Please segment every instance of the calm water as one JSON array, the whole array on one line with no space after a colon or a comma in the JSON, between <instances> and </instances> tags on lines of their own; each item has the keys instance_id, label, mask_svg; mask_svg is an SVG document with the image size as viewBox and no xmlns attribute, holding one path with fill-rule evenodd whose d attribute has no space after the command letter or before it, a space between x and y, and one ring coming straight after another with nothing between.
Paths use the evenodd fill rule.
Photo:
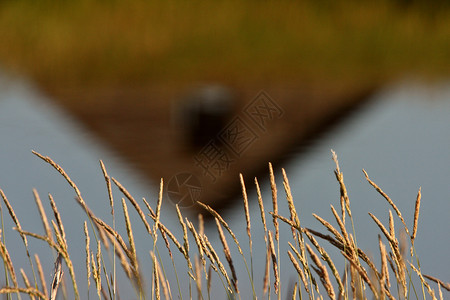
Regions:
<instances>
[{"instance_id":1,"label":"calm water","mask_svg":"<svg viewBox=\"0 0 450 300\"><path fill-rule=\"evenodd\" d=\"M339 206L339 189L334 177L330 149L337 152L348 189L355 221L358 246L368 252L377 249L377 228L366 212L372 212L385 223L390 207L366 182L360 169L365 169L373 180L392 198L404 215L407 225L411 226L417 190L422 186L422 200L416 246L423 272L450 282L450 262L448 258L450 247L450 108L450 82L428 86L415 82L403 82L384 89L370 105L319 140L298 158L294 156L288 165L274 166L278 171L283 166L288 174L303 226L325 231L311 215L316 213L329 221L333 220L329 205ZM144 197L155 205L158 190L155 185L139 181L139 174L128 168L125 162L98 142L68 115L57 109L29 83L0 75L0 185L14 207L24 229L43 234L42 226L32 195L32 187L37 189L46 205L46 210L49 217L51 211L45 200L49 192L54 196L64 221L71 249L71 258L75 261L80 290L86 290L84 263L84 236L82 228L85 217L74 201L74 193L65 181L51 167L30 153L32 149L49 156L62 166L78 185L86 201L98 216L110 220L106 189L98 162L100 158L105 162L110 175L122 182L137 199ZM264 245L255 193L250 193L254 252L256 289L261 291L265 251L259 245ZM4 209L6 243L11 252L16 269L24 268L31 274L22 244L12 229L14 225ZM238 204L227 216L244 249L248 249L242 206ZM53 257L41 241L32 240L30 248L31 253L39 253L50 282ZM150 238L138 239L138 250L145 277L151 278L148 250L153 248ZM163 208L166 224L181 238L171 204L166 204ZM294 268L284 259L281 266L285 291L290 278L294 278ZM118 229L126 236L120 211L120 193L115 190ZM240 287L244 294L249 293L246 270L242 267L239 271ZM145 237L145 229L138 220L138 216L132 212L136 237ZM266 209L270 211L271 203L269 186L263 181L262 186ZM121 294L133 298L132 288L123 279L120 284ZM163 255L169 278L173 278L170 261ZM284 193L281 189L281 175L277 170L280 199ZM281 238L287 243L291 231L285 230ZM184 262L177 262L177 268L182 274ZM281 204L280 210L288 216L286 205ZM343 269L342 260L336 259L339 270ZM174 296L178 294L175 283L171 288ZM215 227L206 229L214 237ZM372 255L379 266L378 252ZM0 285L5 284L4 275L0 275ZM183 282L182 286L187 296L187 283ZM219 282L219 298L224 298ZM242 265L235 252L236 264ZM396 218L396 226L400 229L400 221ZM280 250L282 254L287 250L284 246ZM246 178L248 185L253 181ZM150 279L146 285L151 288Z\"/></svg>"}]
</instances>

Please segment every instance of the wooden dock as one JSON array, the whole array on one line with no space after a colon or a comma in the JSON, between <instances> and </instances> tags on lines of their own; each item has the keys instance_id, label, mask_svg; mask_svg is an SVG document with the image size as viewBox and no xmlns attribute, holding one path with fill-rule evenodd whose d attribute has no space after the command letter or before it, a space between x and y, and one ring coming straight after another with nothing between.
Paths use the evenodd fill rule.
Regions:
<instances>
[{"instance_id":1,"label":"wooden dock","mask_svg":"<svg viewBox=\"0 0 450 300\"><path fill-rule=\"evenodd\" d=\"M195 147L189 142L190 134L186 124L177 121L176 113L191 87L175 89L170 87L96 88L87 88L48 90L54 100L77 118L103 142L156 185L164 177L166 198L183 207L199 208L194 202L198 200L207 203L219 210L228 207L241 191L239 184L239 173L243 173L247 185L253 186L254 176L267 178L268 172L268 162L274 162L276 169L285 166L281 162L292 157L292 151L327 130L337 122L368 101L379 85L374 84L320 88L311 86L277 87L268 86L242 87L231 87L235 97L234 108L224 123L223 129L212 136L203 146Z\"/></svg>"}]
</instances>

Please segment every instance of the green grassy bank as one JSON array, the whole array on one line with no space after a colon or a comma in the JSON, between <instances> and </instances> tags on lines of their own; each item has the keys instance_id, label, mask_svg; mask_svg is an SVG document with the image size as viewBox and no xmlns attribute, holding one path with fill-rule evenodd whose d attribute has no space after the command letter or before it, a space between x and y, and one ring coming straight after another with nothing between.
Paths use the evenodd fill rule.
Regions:
<instances>
[{"instance_id":1,"label":"green grassy bank","mask_svg":"<svg viewBox=\"0 0 450 300\"><path fill-rule=\"evenodd\" d=\"M29 76L46 86L87 86L140 85L152 82L188 82L194 80L213 80L244 83L265 81L286 82L311 81L315 82L344 81L357 79L382 80L408 74L430 77L447 76L450 64L450 10L437 2L430 6L418 1L407 4L396 1L343 1L336 3L329 1L180 1L25 1L2 2L0 12L0 65L8 70Z\"/></svg>"}]
</instances>

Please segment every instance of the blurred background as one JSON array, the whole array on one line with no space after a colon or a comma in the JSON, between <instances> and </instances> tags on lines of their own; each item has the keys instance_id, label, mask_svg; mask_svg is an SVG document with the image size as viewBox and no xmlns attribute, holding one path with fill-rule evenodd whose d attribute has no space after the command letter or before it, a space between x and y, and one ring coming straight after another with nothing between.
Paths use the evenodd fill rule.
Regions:
<instances>
[{"instance_id":1,"label":"blurred background","mask_svg":"<svg viewBox=\"0 0 450 300\"><path fill-rule=\"evenodd\" d=\"M107 198L98 163L101 158L120 181L139 197L145 197L155 204L160 177L164 179L167 218L172 218L173 203L179 203L187 214L198 211L194 201L207 202L240 224L243 220L238 174L244 174L255 211L256 199L251 186L256 175L266 191L267 206L271 206L267 187L268 161L273 162L277 177L282 167L287 170L295 197L304 211L305 224L314 223L311 212L330 219L329 204L337 205L339 199L329 149L337 150L350 192L354 189L357 214L361 214L361 236L377 230L367 218L367 211L387 217L388 206L363 182L362 167L389 193L412 223L413 205L418 188L422 185L424 236L418 237L417 248L434 245L432 254L422 258L430 267L429 273L449 282L450 274L445 254L450 249L447 217L450 210L450 152L450 82L450 8L447 1L213 1L19 1L0 2L0 185L28 226L40 225L37 213L29 210L33 201L31 190L35 186L41 194L55 193L70 224L81 230L80 218L69 212L77 208L70 190L56 173L31 154L32 149L49 156L62 165L92 200L90 205L101 216L108 216ZM74 228L73 239L83 241L79 230ZM375 232L372 240L366 240L368 249L377 242Z\"/></svg>"}]
</instances>

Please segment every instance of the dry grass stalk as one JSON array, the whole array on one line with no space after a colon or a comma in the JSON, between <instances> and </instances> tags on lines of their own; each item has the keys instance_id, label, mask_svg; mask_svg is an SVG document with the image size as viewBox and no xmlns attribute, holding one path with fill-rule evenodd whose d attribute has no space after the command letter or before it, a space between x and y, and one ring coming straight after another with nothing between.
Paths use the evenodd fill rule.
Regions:
<instances>
[{"instance_id":1,"label":"dry grass stalk","mask_svg":"<svg viewBox=\"0 0 450 300\"><path fill-rule=\"evenodd\" d=\"M340 170L340 168L336 153L332 150L331 149L332 154L332 158L336 165L336 170L334 171L336 178L339 183L340 187L340 194L341 200L343 199L344 204L345 202L345 207L348 213L350 218L352 218L350 207L350 202L345 184L344 183L343 174ZM343 209L342 214L343 215L342 219L345 220L345 213Z\"/></svg>"},{"instance_id":2,"label":"dry grass stalk","mask_svg":"<svg viewBox=\"0 0 450 300\"><path fill-rule=\"evenodd\" d=\"M40 278L42 290L46 297L47 298L48 298L48 294L47 285L43 269L38 255L36 253L35 255L35 259L38 270L39 278Z\"/></svg>"},{"instance_id":3,"label":"dry grass stalk","mask_svg":"<svg viewBox=\"0 0 450 300\"><path fill-rule=\"evenodd\" d=\"M155 216L156 218L154 226L155 240L155 244L156 242L157 237L156 232L157 232L160 220L161 209L163 196L163 180L161 177L160 186L159 195L157 203L156 212Z\"/></svg>"},{"instance_id":4,"label":"dry grass stalk","mask_svg":"<svg viewBox=\"0 0 450 300\"><path fill-rule=\"evenodd\" d=\"M109 201L110 199L111 215L114 215L114 201L112 193L111 183L111 179L109 175L108 175L104 164L102 160L99 161L99 162L104 176L107 188L108 195Z\"/></svg>"},{"instance_id":5,"label":"dry grass stalk","mask_svg":"<svg viewBox=\"0 0 450 300\"><path fill-rule=\"evenodd\" d=\"M93 217L91 216L95 223L97 225L101 228L105 230L108 234L112 235L121 247L122 249L126 254L130 261L132 260L132 254L129 250L125 242L120 234L100 219L94 216Z\"/></svg>"},{"instance_id":6,"label":"dry grass stalk","mask_svg":"<svg viewBox=\"0 0 450 300\"><path fill-rule=\"evenodd\" d=\"M4 202L13 221L16 225L19 230L21 229L21 226L19 221L10 203L7 198L2 189L0 189L0 194ZM20 230L19 233L25 246L26 254L29 260L29 261L32 271L34 279L36 279L34 267L29 251L28 247L28 243L26 235L20 234Z\"/></svg>"},{"instance_id":7,"label":"dry grass stalk","mask_svg":"<svg viewBox=\"0 0 450 300\"><path fill-rule=\"evenodd\" d=\"M349 256L344 252L341 252L344 257L350 262L352 267L358 272L361 277L368 285L374 295L375 299L378 299L378 293L375 287L375 286L370 279L365 269L356 261Z\"/></svg>"},{"instance_id":8,"label":"dry grass stalk","mask_svg":"<svg viewBox=\"0 0 450 300\"><path fill-rule=\"evenodd\" d=\"M422 283L427 289L428 293L429 293L433 300L437 300L434 290L432 290L430 286L426 280L424 278L421 272L411 263L409 263L412 269L416 272L420 279Z\"/></svg>"},{"instance_id":9,"label":"dry grass stalk","mask_svg":"<svg viewBox=\"0 0 450 300\"><path fill-rule=\"evenodd\" d=\"M203 216L200 212L198 215L198 224L199 228L198 233L199 236L203 236L204 234L204 221Z\"/></svg>"},{"instance_id":10,"label":"dry grass stalk","mask_svg":"<svg viewBox=\"0 0 450 300\"><path fill-rule=\"evenodd\" d=\"M450 283L446 283L439 279L435 277L429 275L423 274L424 277L435 282L444 288L448 291L450 291Z\"/></svg>"},{"instance_id":11,"label":"dry grass stalk","mask_svg":"<svg viewBox=\"0 0 450 300\"><path fill-rule=\"evenodd\" d=\"M271 246L267 245L266 258L265 271L263 281L263 294L265 295L267 292L269 287L270 275L270 260L271 254L270 247Z\"/></svg>"},{"instance_id":12,"label":"dry grass stalk","mask_svg":"<svg viewBox=\"0 0 450 300\"><path fill-rule=\"evenodd\" d=\"M269 212L269 214L273 216L275 218L279 219L290 226L290 227L295 229L299 231L302 231L301 227L297 226L297 224L295 222L280 215L277 215L272 212Z\"/></svg>"},{"instance_id":13,"label":"dry grass stalk","mask_svg":"<svg viewBox=\"0 0 450 300\"><path fill-rule=\"evenodd\" d=\"M247 234L249 238L249 244L250 254L252 257L252 247L251 228L251 224L249 211L249 207L247 193L243 176L241 173L239 174L241 186L243 198L245 215L247 228Z\"/></svg>"},{"instance_id":14,"label":"dry grass stalk","mask_svg":"<svg viewBox=\"0 0 450 300\"><path fill-rule=\"evenodd\" d=\"M51 165L56 170L64 177L69 184L74 190L80 202L85 203L78 188L74 182L73 182L65 171L49 157L48 156L44 156L33 150L32 149L32 153Z\"/></svg>"},{"instance_id":15,"label":"dry grass stalk","mask_svg":"<svg viewBox=\"0 0 450 300\"><path fill-rule=\"evenodd\" d=\"M331 207L332 212L335 217L336 220L338 224L345 242L346 244L346 245L350 246L351 244L349 239L348 234L346 230L345 225L337 213L333 205L330 205Z\"/></svg>"},{"instance_id":16,"label":"dry grass stalk","mask_svg":"<svg viewBox=\"0 0 450 300\"><path fill-rule=\"evenodd\" d=\"M101 244L99 240L97 246L96 263L97 273L97 277L99 277L95 280L98 281L97 286L97 292L99 295L100 298L100 292L102 288L101 279Z\"/></svg>"},{"instance_id":17,"label":"dry grass stalk","mask_svg":"<svg viewBox=\"0 0 450 300\"><path fill-rule=\"evenodd\" d=\"M388 265L387 264L387 257L388 259L386 248L384 244L383 244L381 240L381 236L379 236L379 244L381 260L381 268L380 287L384 287L385 284L388 288L391 286L390 282Z\"/></svg>"},{"instance_id":18,"label":"dry grass stalk","mask_svg":"<svg viewBox=\"0 0 450 300\"><path fill-rule=\"evenodd\" d=\"M187 262L188 266L189 269L192 270L192 263L191 263L189 255L185 248L181 245L171 231L161 223L158 225L160 232L166 234L170 238L177 248L185 258ZM156 221L156 216L154 215L150 215L151 218Z\"/></svg>"},{"instance_id":19,"label":"dry grass stalk","mask_svg":"<svg viewBox=\"0 0 450 300\"><path fill-rule=\"evenodd\" d=\"M4 287L0 289L0 294L1 294L22 293L37 297L41 299L47 299L45 295L41 292L35 288L18 288L8 287Z\"/></svg>"},{"instance_id":20,"label":"dry grass stalk","mask_svg":"<svg viewBox=\"0 0 450 300\"><path fill-rule=\"evenodd\" d=\"M99 270L97 267L97 266L93 251L92 253L91 251L91 256L92 272L94 280L96 286L97 292L99 298L100 300L100 292L101 288L99 284Z\"/></svg>"},{"instance_id":21,"label":"dry grass stalk","mask_svg":"<svg viewBox=\"0 0 450 300\"><path fill-rule=\"evenodd\" d=\"M269 238L270 254L271 254L273 270L275 279L274 284L274 289L276 294L280 293L279 292L280 278L278 270L277 258L276 255L275 248L272 236L272 231L269 230L268 233Z\"/></svg>"},{"instance_id":22,"label":"dry grass stalk","mask_svg":"<svg viewBox=\"0 0 450 300\"><path fill-rule=\"evenodd\" d=\"M52 300L56 299L56 297L58 290L59 285L61 281L63 275L62 264L62 258L63 258L61 254L59 254L55 262L55 264L54 268L50 293L50 300Z\"/></svg>"},{"instance_id":23,"label":"dry grass stalk","mask_svg":"<svg viewBox=\"0 0 450 300\"><path fill-rule=\"evenodd\" d=\"M240 244L235 235L231 229L226 221L213 209L209 206L198 201L196 202L205 209L215 217L224 227L229 233L232 236L233 240L237 246L240 253L244 258L244 256L243 252L240 246Z\"/></svg>"},{"instance_id":24,"label":"dry grass stalk","mask_svg":"<svg viewBox=\"0 0 450 300\"><path fill-rule=\"evenodd\" d=\"M254 181L255 183L258 200L258 202L260 210L261 218L265 234L264 237L267 244L267 228L265 214L264 206L261 193L259 184L257 178L255 177Z\"/></svg>"},{"instance_id":25,"label":"dry grass stalk","mask_svg":"<svg viewBox=\"0 0 450 300\"><path fill-rule=\"evenodd\" d=\"M233 282L234 287L237 294L238 293L239 295L239 290L238 288L236 272L234 266L232 259L230 250L227 243L225 236L222 229L221 224L217 218L216 219L216 224L223 247L225 257L229 265L232 274Z\"/></svg>"},{"instance_id":26,"label":"dry grass stalk","mask_svg":"<svg viewBox=\"0 0 450 300\"><path fill-rule=\"evenodd\" d=\"M391 245L398 248L398 243L396 239L390 234L384 226L379 220L378 218L371 213L370 212L368 213L378 226L386 237Z\"/></svg>"},{"instance_id":27,"label":"dry grass stalk","mask_svg":"<svg viewBox=\"0 0 450 300\"><path fill-rule=\"evenodd\" d=\"M55 202L51 194L48 195L52 210L53 210L54 214L59 230L61 234L62 239L65 245L67 245L66 236L63 224L61 218L60 213L59 213Z\"/></svg>"},{"instance_id":28,"label":"dry grass stalk","mask_svg":"<svg viewBox=\"0 0 450 300\"><path fill-rule=\"evenodd\" d=\"M339 242L343 244L346 244L346 242L344 238L342 236L330 223L319 216L313 213L313 216L326 227L328 231L332 233Z\"/></svg>"},{"instance_id":29,"label":"dry grass stalk","mask_svg":"<svg viewBox=\"0 0 450 300\"><path fill-rule=\"evenodd\" d=\"M160 279L159 275L158 268L157 260L155 254L151 251L150 250L150 255L152 259L153 263L153 268L154 286L154 290L156 299L159 300L160 298Z\"/></svg>"},{"instance_id":30,"label":"dry grass stalk","mask_svg":"<svg viewBox=\"0 0 450 300\"><path fill-rule=\"evenodd\" d=\"M15 288L18 288L18 285L17 278L11 258L7 249L5 245L1 239L1 229L0 231L0 253L5 264L10 274L13 284ZM20 230L19 232L24 232Z\"/></svg>"},{"instance_id":31,"label":"dry grass stalk","mask_svg":"<svg viewBox=\"0 0 450 300\"><path fill-rule=\"evenodd\" d=\"M385 245L381 242L381 238L379 235L379 245L381 260L381 275L379 279L378 278L379 287L379 291L380 299L385 299L385 285L390 286L390 284L387 279L388 275L388 269L386 257L386 249Z\"/></svg>"},{"instance_id":32,"label":"dry grass stalk","mask_svg":"<svg viewBox=\"0 0 450 300\"><path fill-rule=\"evenodd\" d=\"M291 299L294 300L296 299L297 287L297 286L298 285L296 281L295 284L293 288L293 291Z\"/></svg>"},{"instance_id":33,"label":"dry grass stalk","mask_svg":"<svg viewBox=\"0 0 450 300\"><path fill-rule=\"evenodd\" d=\"M203 299L202 294L202 278L201 274L202 270L202 266L200 265L200 261L198 257L196 255L194 265L195 263L195 279L197 290L198 298L199 300Z\"/></svg>"},{"instance_id":34,"label":"dry grass stalk","mask_svg":"<svg viewBox=\"0 0 450 300\"><path fill-rule=\"evenodd\" d=\"M43 226L47 235L51 239L53 239L52 232L48 222L47 216L43 207L42 202L36 189L33 189L33 194L41 217L42 223L43 221Z\"/></svg>"},{"instance_id":35,"label":"dry grass stalk","mask_svg":"<svg viewBox=\"0 0 450 300\"><path fill-rule=\"evenodd\" d=\"M211 285L212 281L211 279L212 269L213 269L212 265L209 265L207 275L207 291L208 295L210 295L211 289ZM217 268L216 271L217 273Z\"/></svg>"},{"instance_id":36,"label":"dry grass stalk","mask_svg":"<svg viewBox=\"0 0 450 300\"><path fill-rule=\"evenodd\" d=\"M146 219L144 214L142 210L135 199L132 196L115 178L111 178L114 183L125 196L130 202L133 206L139 215L147 231L150 235L152 235L152 231L150 226ZM112 200L110 200L112 206Z\"/></svg>"},{"instance_id":37,"label":"dry grass stalk","mask_svg":"<svg viewBox=\"0 0 450 300\"><path fill-rule=\"evenodd\" d=\"M28 278L23 269L21 267L20 271L22 278L27 289L31 288L31 286ZM34 300L35 299L34 295L30 295L30 298Z\"/></svg>"},{"instance_id":38,"label":"dry grass stalk","mask_svg":"<svg viewBox=\"0 0 450 300\"><path fill-rule=\"evenodd\" d=\"M327 269L326 268L321 262L319 258L313 251L311 247L307 244L306 243L306 247L313 261L317 267L318 268L313 268L319 276L322 283L330 299L335 299L335 293L333 287L329 278Z\"/></svg>"},{"instance_id":39,"label":"dry grass stalk","mask_svg":"<svg viewBox=\"0 0 450 300\"><path fill-rule=\"evenodd\" d=\"M85 220L84 224L85 242L86 261L87 282L87 288L89 292L90 282L91 273L90 262L90 239L87 226L87 222Z\"/></svg>"},{"instance_id":40,"label":"dry grass stalk","mask_svg":"<svg viewBox=\"0 0 450 300\"><path fill-rule=\"evenodd\" d=\"M131 279L133 275L132 268L130 265L127 260L127 256L124 252L123 248L119 247L115 247L115 253L118 257L124 271L128 278ZM107 232L107 236L109 240L114 242L115 237L112 234L108 233Z\"/></svg>"},{"instance_id":41,"label":"dry grass stalk","mask_svg":"<svg viewBox=\"0 0 450 300\"><path fill-rule=\"evenodd\" d=\"M416 199L414 216L413 227L413 231L411 237L411 241L412 247L414 246L414 242L417 234L418 222L419 212L420 208L421 196L421 189L420 187Z\"/></svg>"},{"instance_id":42,"label":"dry grass stalk","mask_svg":"<svg viewBox=\"0 0 450 300\"><path fill-rule=\"evenodd\" d=\"M211 259L211 261L212 264L216 263L221 273L225 278L227 282L228 287L231 289L233 285L232 284L230 279L219 257L211 244L206 236L203 236L203 239L211 255L214 259L214 263ZM207 252L205 251L205 253L209 253ZM210 259L210 256L208 256Z\"/></svg>"},{"instance_id":43,"label":"dry grass stalk","mask_svg":"<svg viewBox=\"0 0 450 300\"><path fill-rule=\"evenodd\" d=\"M122 198L122 204L126 227L128 239L129 241L129 251L131 255L131 260L130 261L136 273L138 273L138 264L136 250L133 233L129 217L127 206L124 198Z\"/></svg>"},{"instance_id":44,"label":"dry grass stalk","mask_svg":"<svg viewBox=\"0 0 450 300\"><path fill-rule=\"evenodd\" d=\"M393 260L397 267L396 276L398 281L402 286L402 293L406 298L407 292L407 287L405 267L403 256L400 250L398 240L389 233L384 226L374 215L369 212L369 214L381 230L388 240L392 250L393 256Z\"/></svg>"},{"instance_id":45,"label":"dry grass stalk","mask_svg":"<svg viewBox=\"0 0 450 300\"><path fill-rule=\"evenodd\" d=\"M327 263L331 270L335 278L339 288L340 293L343 297L345 289L340 277L339 273L330 257L326 251L321 247L315 239L310 233L306 231L305 233L308 238L317 250L322 257Z\"/></svg>"},{"instance_id":46,"label":"dry grass stalk","mask_svg":"<svg viewBox=\"0 0 450 300\"><path fill-rule=\"evenodd\" d=\"M204 247L201 240L199 235L195 229L194 225L186 218L186 223L189 229L194 237L199 253L201 261L202 261L202 265L205 269L206 272L206 262L204 256L204 250L203 252Z\"/></svg>"},{"instance_id":47,"label":"dry grass stalk","mask_svg":"<svg viewBox=\"0 0 450 300\"><path fill-rule=\"evenodd\" d=\"M394 203L387 194L383 192L381 188L372 181L369 177L366 171L363 168L363 172L365 176L367 181L376 189L378 193L384 197L394 210L400 219L404 226L406 231L408 234L409 236L409 232L405 222L402 215L400 211Z\"/></svg>"},{"instance_id":48,"label":"dry grass stalk","mask_svg":"<svg viewBox=\"0 0 450 300\"><path fill-rule=\"evenodd\" d=\"M291 216L291 220L298 226L296 227L300 227L300 223L296 209L294 204L292 195L288 179L286 174L285 169L282 169L283 180L283 184L285 191L289 209Z\"/></svg>"},{"instance_id":49,"label":"dry grass stalk","mask_svg":"<svg viewBox=\"0 0 450 300\"><path fill-rule=\"evenodd\" d=\"M391 210L389 210L389 229L390 235L393 240L396 240L395 233L395 227L394 222L393 215Z\"/></svg>"},{"instance_id":50,"label":"dry grass stalk","mask_svg":"<svg viewBox=\"0 0 450 300\"><path fill-rule=\"evenodd\" d=\"M299 276L308 294L309 294L309 288L306 279L305 275L298 262L291 252L288 249L288 255L291 261Z\"/></svg>"},{"instance_id":51,"label":"dry grass stalk","mask_svg":"<svg viewBox=\"0 0 450 300\"><path fill-rule=\"evenodd\" d=\"M273 213L278 216L278 212L277 193L277 189L275 181L274 173L273 170L272 165L269 161L269 166L270 182L272 194ZM278 242L279 240L279 228L278 219L274 217L273 219L273 223L275 228L275 238Z\"/></svg>"},{"instance_id":52,"label":"dry grass stalk","mask_svg":"<svg viewBox=\"0 0 450 300\"><path fill-rule=\"evenodd\" d=\"M180 210L178 204L176 204L176 208L178 219L183 231L183 238L184 242L183 246L185 250L186 253L189 253L189 243L188 239L187 228L185 223L183 220L183 218Z\"/></svg>"}]
</instances>

